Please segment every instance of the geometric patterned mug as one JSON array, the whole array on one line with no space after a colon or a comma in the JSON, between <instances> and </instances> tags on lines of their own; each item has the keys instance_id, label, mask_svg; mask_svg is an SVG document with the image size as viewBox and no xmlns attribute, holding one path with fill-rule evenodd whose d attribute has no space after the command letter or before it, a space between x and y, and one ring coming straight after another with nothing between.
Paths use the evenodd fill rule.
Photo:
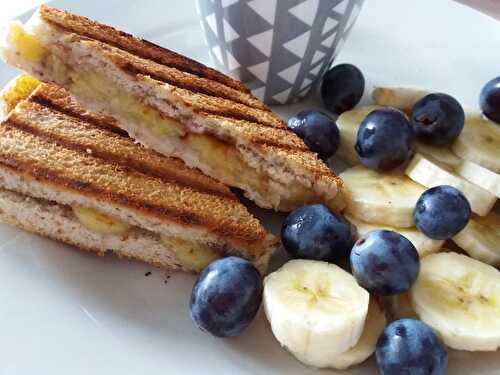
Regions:
<instances>
[{"instance_id":1,"label":"geometric patterned mug","mask_svg":"<svg viewBox=\"0 0 500 375\"><path fill-rule=\"evenodd\" d=\"M335 59L352 28L363 4L364 0L196 0L201 25L205 34L211 56L216 67L241 80L252 90L253 94L268 104L283 104L299 100L308 94L315 84Z\"/></svg>"}]
</instances>

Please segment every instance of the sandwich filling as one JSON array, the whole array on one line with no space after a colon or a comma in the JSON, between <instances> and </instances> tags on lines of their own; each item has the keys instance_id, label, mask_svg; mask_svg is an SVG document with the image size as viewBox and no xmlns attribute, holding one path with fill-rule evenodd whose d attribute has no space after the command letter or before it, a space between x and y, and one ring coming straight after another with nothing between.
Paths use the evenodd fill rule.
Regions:
<instances>
[{"instance_id":1,"label":"sandwich filling","mask_svg":"<svg viewBox=\"0 0 500 375\"><path fill-rule=\"evenodd\" d=\"M198 272L204 268L211 262L220 256L216 251L205 245L179 238L161 235L160 239L165 246L173 251L174 255L178 262L188 269ZM118 235L125 236L132 231L137 229L121 220L102 213L94 209L81 206L73 206L72 211L76 218L83 226L92 231L106 235Z\"/></svg>"},{"instance_id":2,"label":"sandwich filling","mask_svg":"<svg viewBox=\"0 0 500 375\"><path fill-rule=\"evenodd\" d=\"M80 100L91 108L112 113L123 124L134 124L130 128L125 126L127 131L135 138L141 140L158 151L170 155L181 157L189 166L199 168L205 173L228 185L242 189L246 196L264 208L272 208L286 211L305 204L323 202L335 209L340 205L334 198L338 187L329 186L334 193L329 197L321 196L308 181L289 176L285 178L276 168L270 167L264 168L258 163L249 163L247 148L244 154L240 147L234 144L229 139L222 141L220 136L212 135L198 127L196 132L181 121L160 111L151 103L146 104L141 97L131 90L125 90L112 79L96 70L87 71L84 64L75 67L75 62L71 63L71 54L64 45L50 44L50 51L36 35L27 31L21 24L12 23L10 27L9 39L15 50L15 54L32 67L31 72L39 77L53 81L66 87Z\"/></svg>"}]
</instances>

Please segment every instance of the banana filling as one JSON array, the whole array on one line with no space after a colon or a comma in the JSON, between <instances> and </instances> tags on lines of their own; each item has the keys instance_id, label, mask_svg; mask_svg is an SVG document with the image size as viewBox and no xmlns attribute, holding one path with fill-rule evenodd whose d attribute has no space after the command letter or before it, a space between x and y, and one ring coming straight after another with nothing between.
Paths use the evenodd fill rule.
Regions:
<instances>
[{"instance_id":1,"label":"banana filling","mask_svg":"<svg viewBox=\"0 0 500 375\"><path fill-rule=\"evenodd\" d=\"M101 213L94 209L76 205L72 207L72 211L81 224L88 229L101 234L115 234L113 235L125 234L130 229L130 225L118 219Z\"/></svg>"},{"instance_id":2,"label":"banana filling","mask_svg":"<svg viewBox=\"0 0 500 375\"><path fill-rule=\"evenodd\" d=\"M173 251L177 260L186 267L194 271L200 271L220 255L212 249L204 245L178 238L161 235L161 240L169 249ZM101 234L120 235L125 235L133 227L117 218L109 216L91 208L76 205L71 207L74 215L83 226L90 230Z\"/></svg>"},{"instance_id":3,"label":"banana filling","mask_svg":"<svg viewBox=\"0 0 500 375\"><path fill-rule=\"evenodd\" d=\"M16 53L25 59L29 61L36 62L40 62L43 58L45 54L44 48L41 44L36 37L26 32L21 24L17 23L12 23L10 26L10 31L11 41L16 48Z\"/></svg>"},{"instance_id":4,"label":"banana filling","mask_svg":"<svg viewBox=\"0 0 500 375\"><path fill-rule=\"evenodd\" d=\"M189 133L180 122L162 115L151 107L141 103L140 99L131 94L124 91L104 75L74 70L71 66L52 54L47 54L43 46L35 37L24 30L22 25L13 23L11 27L11 40L16 49L17 54L29 61L40 63L47 69L51 70L50 77L57 77L57 80L69 82L70 90L78 96L108 103L111 110L134 123L146 128L156 136L176 137L178 142L187 146L210 170L212 176L231 186L253 191L262 197L269 197L272 193L270 183L281 184L269 177L260 173L245 162L236 147L225 143L210 135ZM290 186L283 186L284 197L280 197L280 207L284 209L318 201L314 193L298 182Z\"/></svg>"},{"instance_id":5,"label":"banana filling","mask_svg":"<svg viewBox=\"0 0 500 375\"><path fill-rule=\"evenodd\" d=\"M9 112L16 107L19 102L29 97L32 92L36 89L40 82L34 78L27 75L23 75L16 79L14 83L11 87L7 87L2 93L1 99L5 105L5 113Z\"/></svg>"}]
</instances>

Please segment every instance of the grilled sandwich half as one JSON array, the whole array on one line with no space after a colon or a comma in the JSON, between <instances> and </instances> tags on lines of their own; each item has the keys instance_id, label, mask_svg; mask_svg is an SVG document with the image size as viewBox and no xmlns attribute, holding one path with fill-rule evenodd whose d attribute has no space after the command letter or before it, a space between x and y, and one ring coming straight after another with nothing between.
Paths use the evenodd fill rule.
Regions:
<instances>
[{"instance_id":1,"label":"grilled sandwich half","mask_svg":"<svg viewBox=\"0 0 500 375\"><path fill-rule=\"evenodd\" d=\"M287 128L286 124L265 105L253 96L242 83L178 54L89 19L43 5L25 26L18 22L11 23L3 38L1 53L5 61L44 81L56 83L67 89L88 108L110 114L118 120L118 125L135 139L160 153L181 158L190 166L198 168L206 174L228 185L242 189L247 197L262 207L286 211L308 203L324 203L334 210L342 207L341 180L306 146L302 140Z\"/></svg>"},{"instance_id":2,"label":"grilled sandwich half","mask_svg":"<svg viewBox=\"0 0 500 375\"><path fill-rule=\"evenodd\" d=\"M0 125L0 220L38 234L103 254L109 251L123 257L138 259L170 270L199 271L215 258L226 255L236 255L249 259L261 270L265 269L277 242L246 209L226 186L185 165L181 160L165 157L136 143L121 129L117 127L114 119L87 111L77 104L65 89L49 84L37 84L36 80L23 76L2 93L3 105L9 112Z\"/></svg>"}]
</instances>

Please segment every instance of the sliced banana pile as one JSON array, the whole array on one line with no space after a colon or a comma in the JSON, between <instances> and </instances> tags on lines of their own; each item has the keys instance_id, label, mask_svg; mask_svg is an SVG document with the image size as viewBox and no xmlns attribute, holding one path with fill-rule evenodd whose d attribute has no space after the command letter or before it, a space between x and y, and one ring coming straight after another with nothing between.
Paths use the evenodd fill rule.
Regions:
<instances>
[{"instance_id":1,"label":"sliced banana pile","mask_svg":"<svg viewBox=\"0 0 500 375\"><path fill-rule=\"evenodd\" d=\"M451 146L435 146L415 141L415 154L405 170L408 180L397 174L377 173L361 167L354 145L358 129L361 123L370 112L383 106L391 106L408 113L416 102L429 93L429 90L406 87L376 87L373 93L374 105L364 106L343 113L337 120L341 136L341 144L338 151L339 156L354 166L341 174L349 190L347 213L360 233L379 228L394 230L408 237L415 245L421 256L433 253L442 246L441 242L422 239L423 235L413 229L413 214L415 196L427 188L445 184L456 187L466 196L476 216L471 222L454 240L460 246L472 257L490 264L499 264L497 250L491 245L500 231L500 227L495 220L496 216L490 214L500 195L500 126L494 124L478 113L466 110L465 126L460 136ZM483 234L486 227L490 228L487 236Z\"/></svg>"},{"instance_id":2,"label":"sliced banana pile","mask_svg":"<svg viewBox=\"0 0 500 375\"><path fill-rule=\"evenodd\" d=\"M288 262L278 270L265 278L264 283L263 304L274 335L279 342L298 359L305 364L316 367L348 366L350 361L362 361L375 349L367 344L372 342L371 334L366 333L370 338L365 337L366 324L370 323L370 330L379 330L381 317L378 308L369 309L369 293L359 286L353 276L336 265L324 262L308 260L293 260ZM371 347L368 351L365 346ZM354 349L359 342L359 347ZM352 349L351 353L345 354Z\"/></svg>"},{"instance_id":3,"label":"sliced banana pile","mask_svg":"<svg viewBox=\"0 0 500 375\"><path fill-rule=\"evenodd\" d=\"M416 282L411 291L411 298L412 304L420 319L426 323L439 333L446 345L454 349L470 351L496 351L500 346L500 272L491 266L464 255L453 253L439 253L430 255L422 259L420 273Z\"/></svg>"},{"instance_id":4,"label":"sliced banana pile","mask_svg":"<svg viewBox=\"0 0 500 375\"><path fill-rule=\"evenodd\" d=\"M500 346L500 272L491 266L500 266L500 215L492 211L500 193L500 128L477 114L467 113L464 130L452 146L435 146L416 141L414 155L404 170L389 172L376 172L361 165L355 147L359 126L369 113L384 106L395 107L409 114L415 103L430 92L426 90L400 87L377 87L373 93L374 105L359 107L341 114L336 123L340 131L340 146L336 154L353 166L340 174L345 184L346 207L343 213L346 219L355 226L357 238L379 228L399 233L409 239L418 251L421 260L419 277L409 292L386 298L383 309L378 300L358 285L352 275L333 264L309 260L292 260L264 280L263 300L265 311L274 335L281 345L303 363L314 367L344 369L362 362L374 353L378 339L389 320L408 318L422 320L436 331L448 347L458 350L473 351L496 351ZM444 241L430 239L415 227L414 214L416 203L424 191L437 185L452 185L467 197L474 214L465 228L451 240L470 256L442 249Z\"/></svg>"}]
</instances>

